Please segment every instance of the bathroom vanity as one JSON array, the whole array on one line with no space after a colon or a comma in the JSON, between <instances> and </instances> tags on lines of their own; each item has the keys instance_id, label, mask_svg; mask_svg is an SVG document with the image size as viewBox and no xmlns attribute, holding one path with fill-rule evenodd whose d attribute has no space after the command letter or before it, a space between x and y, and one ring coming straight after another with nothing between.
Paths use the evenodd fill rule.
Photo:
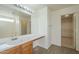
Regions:
<instances>
[{"instance_id":1,"label":"bathroom vanity","mask_svg":"<svg viewBox=\"0 0 79 59\"><path fill-rule=\"evenodd\" d=\"M27 35L19 37L18 38L18 39L13 41L9 41L4 44L0 45L0 54L32 54L33 45L33 41L36 40L45 36L44 34L39 34L41 35Z\"/></svg>"},{"instance_id":2,"label":"bathroom vanity","mask_svg":"<svg viewBox=\"0 0 79 59\"><path fill-rule=\"evenodd\" d=\"M9 49L5 50L1 52L0 53L3 54L32 54L32 44L33 46L32 41L25 43L21 45L16 46Z\"/></svg>"}]
</instances>

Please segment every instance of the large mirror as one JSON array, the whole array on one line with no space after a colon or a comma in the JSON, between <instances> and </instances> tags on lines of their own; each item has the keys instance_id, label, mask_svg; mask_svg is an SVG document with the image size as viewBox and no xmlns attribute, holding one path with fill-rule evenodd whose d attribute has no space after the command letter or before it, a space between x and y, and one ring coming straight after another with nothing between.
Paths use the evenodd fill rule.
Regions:
<instances>
[{"instance_id":1,"label":"large mirror","mask_svg":"<svg viewBox=\"0 0 79 59\"><path fill-rule=\"evenodd\" d=\"M31 20L31 16L20 12L15 10L14 10L7 7L6 8L2 6L0 6L0 40L1 38L7 38L7 37L20 36L20 35L27 35L27 34L31 34L31 22L30 21ZM7 9L6 9L7 8Z\"/></svg>"}]
</instances>

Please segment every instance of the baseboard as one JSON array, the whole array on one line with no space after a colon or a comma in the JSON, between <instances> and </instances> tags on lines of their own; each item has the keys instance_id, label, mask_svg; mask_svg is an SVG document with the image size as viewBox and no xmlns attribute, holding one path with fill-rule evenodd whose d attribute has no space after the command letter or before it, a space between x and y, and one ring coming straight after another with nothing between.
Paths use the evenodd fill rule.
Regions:
<instances>
[{"instance_id":1,"label":"baseboard","mask_svg":"<svg viewBox=\"0 0 79 59\"><path fill-rule=\"evenodd\" d=\"M37 46L47 49L52 45L46 46L37 45L32 48L39 47Z\"/></svg>"},{"instance_id":2,"label":"baseboard","mask_svg":"<svg viewBox=\"0 0 79 59\"><path fill-rule=\"evenodd\" d=\"M37 47L38 46L43 48L48 49L52 44L48 46L40 45L34 45L33 48Z\"/></svg>"},{"instance_id":3,"label":"baseboard","mask_svg":"<svg viewBox=\"0 0 79 59\"><path fill-rule=\"evenodd\" d=\"M54 44L50 44L53 45L61 47L61 45Z\"/></svg>"}]
</instances>

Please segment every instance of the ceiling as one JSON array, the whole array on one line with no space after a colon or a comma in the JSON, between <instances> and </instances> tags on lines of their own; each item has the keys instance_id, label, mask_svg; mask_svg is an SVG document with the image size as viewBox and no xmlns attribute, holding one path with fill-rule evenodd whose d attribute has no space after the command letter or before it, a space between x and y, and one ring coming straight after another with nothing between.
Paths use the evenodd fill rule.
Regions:
<instances>
[{"instance_id":1,"label":"ceiling","mask_svg":"<svg viewBox=\"0 0 79 59\"><path fill-rule=\"evenodd\" d=\"M49 4L47 5L50 9L55 10L57 10L69 7L77 5L75 4Z\"/></svg>"},{"instance_id":2,"label":"ceiling","mask_svg":"<svg viewBox=\"0 0 79 59\"><path fill-rule=\"evenodd\" d=\"M42 8L46 6L47 5L39 4L23 4L23 6L27 7L34 11Z\"/></svg>"},{"instance_id":3,"label":"ceiling","mask_svg":"<svg viewBox=\"0 0 79 59\"><path fill-rule=\"evenodd\" d=\"M47 6L52 10L54 11L55 10L61 9L72 6L75 6L77 4L23 4L23 6L26 6L31 9L34 10L34 11L44 7Z\"/></svg>"},{"instance_id":4,"label":"ceiling","mask_svg":"<svg viewBox=\"0 0 79 59\"><path fill-rule=\"evenodd\" d=\"M62 9L68 7L74 6L78 4L22 4L22 5L31 9L34 11L38 10L46 6L48 6L53 11L55 10ZM22 13L20 11L16 11L15 9L11 9L9 6L7 9L5 5L0 5L0 11L2 9L2 10L7 10L8 11L9 10L9 12L12 12L13 14L19 14L20 15L21 14L21 17L23 15L23 16L26 14ZM10 5L11 6L11 5ZM5 6L5 7L4 6ZM3 8L4 7L4 8ZM27 16L28 16L28 15Z\"/></svg>"}]
</instances>

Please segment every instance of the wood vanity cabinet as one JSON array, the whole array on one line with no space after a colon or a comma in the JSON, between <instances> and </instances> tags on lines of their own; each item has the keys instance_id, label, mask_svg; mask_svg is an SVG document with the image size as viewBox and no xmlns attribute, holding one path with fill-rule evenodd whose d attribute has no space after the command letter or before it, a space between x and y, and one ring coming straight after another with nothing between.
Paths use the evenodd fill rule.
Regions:
<instances>
[{"instance_id":1,"label":"wood vanity cabinet","mask_svg":"<svg viewBox=\"0 0 79 59\"><path fill-rule=\"evenodd\" d=\"M32 54L32 41L25 43L21 45L21 47L22 51L21 49L22 54Z\"/></svg>"},{"instance_id":2,"label":"wood vanity cabinet","mask_svg":"<svg viewBox=\"0 0 79 59\"><path fill-rule=\"evenodd\" d=\"M25 43L21 45L14 47L4 51L0 52L0 54L32 54L32 41Z\"/></svg>"}]
</instances>

